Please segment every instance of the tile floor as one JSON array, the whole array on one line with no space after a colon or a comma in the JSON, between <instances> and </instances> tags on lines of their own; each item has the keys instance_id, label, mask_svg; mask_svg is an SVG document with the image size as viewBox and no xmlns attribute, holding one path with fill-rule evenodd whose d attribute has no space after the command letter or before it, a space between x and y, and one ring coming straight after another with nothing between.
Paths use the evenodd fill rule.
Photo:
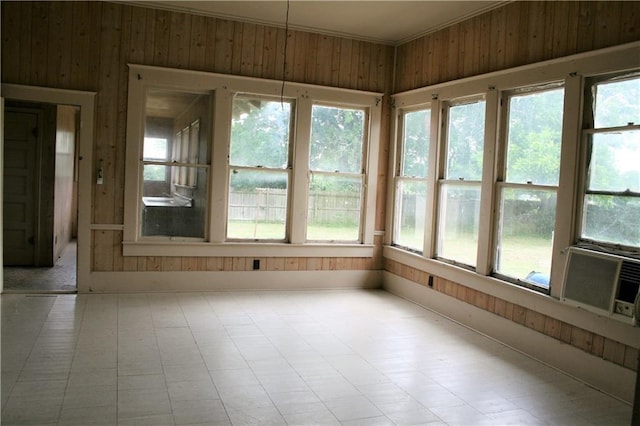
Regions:
<instances>
[{"instance_id":1,"label":"tile floor","mask_svg":"<svg viewBox=\"0 0 640 426\"><path fill-rule=\"evenodd\" d=\"M67 245L62 254L53 267L3 267L3 280L4 290L8 292L35 293L33 292L58 292L71 293L76 291L76 270L77 242L74 240Z\"/></svg>"},{"instance_id":2,"label":"tile floor","mask_svg":"<svg viewBox=\"0 0 640 426\"><path fill-rule=\"evenodd\" d=\"M629 425L631 407L472 331L383 291L353 291L239 292L99 295L41 295L7 294L2 296L2 425L80 425L101 424L110 425L245 425L406 425L429 424L472 425Z\"/></svg>"}]
</instances>

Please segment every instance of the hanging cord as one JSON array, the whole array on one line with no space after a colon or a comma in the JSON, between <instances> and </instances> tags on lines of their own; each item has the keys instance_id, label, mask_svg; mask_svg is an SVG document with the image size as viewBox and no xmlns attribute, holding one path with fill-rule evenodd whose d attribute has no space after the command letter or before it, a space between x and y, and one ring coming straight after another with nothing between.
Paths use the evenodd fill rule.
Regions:
<instances>
[{"instance_id":1,"label":"hanging cord","mask_svg":"<svg viewBox=\"0 0 640 426\"><path fill-rule=\"evenodd\" d=\"M289 24L289 20L290 0L286 0L286 5L285 31L284 49L283 56L283 69L282 73L281 96L281 106L284 110L284 90L286 74L286 67L287 63L286 59L287 55L288 39Z\"/></svg>"}]
</instances>

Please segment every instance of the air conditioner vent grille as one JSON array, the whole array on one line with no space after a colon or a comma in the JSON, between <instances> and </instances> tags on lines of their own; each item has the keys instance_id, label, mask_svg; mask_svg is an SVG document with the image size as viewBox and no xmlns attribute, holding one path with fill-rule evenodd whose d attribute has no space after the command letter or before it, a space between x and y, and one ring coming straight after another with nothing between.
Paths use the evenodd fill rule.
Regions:
<instances>
[{"instance_id":1,"label":"air conditioner vent grille","mask_svg":"<svg viewBox=\"0 0 640 426\"><path fill-rule=\"evenodd\" d=\"M620 279L622 280L634 282L640 282L640 263L633 262L623 261L620 272Z\"/></svg>"}]
</instances>

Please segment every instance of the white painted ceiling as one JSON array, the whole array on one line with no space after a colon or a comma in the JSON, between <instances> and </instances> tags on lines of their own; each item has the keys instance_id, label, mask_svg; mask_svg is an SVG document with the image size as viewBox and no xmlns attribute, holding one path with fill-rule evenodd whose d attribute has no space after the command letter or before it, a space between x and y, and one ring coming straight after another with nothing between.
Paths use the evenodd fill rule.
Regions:
<instances>
[{"instance_id":1,"label":"white painted ceiling","mask_svg":"<svg viewBox=\"0 0 640 426\"><path fill-rule=\"evenodd\" d=\"M289 0L289 28L309 31L395 45L402 43L497 7L506 3L506 1L442 1L420 0L407 1L361 0L357 1L347 0L338 1L322 0ZM203 15L275 26L284 27L287 15L287 2L282 0L276 1L271 0L199 1L140 0L127 2L151 7L190 12Z\"/></svg>"}]
</instances>

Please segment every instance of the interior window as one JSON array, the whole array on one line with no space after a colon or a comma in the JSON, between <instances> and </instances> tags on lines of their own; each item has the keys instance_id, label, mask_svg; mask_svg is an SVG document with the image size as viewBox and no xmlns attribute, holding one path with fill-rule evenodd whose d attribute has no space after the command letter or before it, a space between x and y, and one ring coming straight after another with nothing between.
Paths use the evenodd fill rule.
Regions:
<instances>
[{"instance_id":1,"label":"interior window","mask_svg":"<svg viewBox=\"0 0 640 426\"><path fill-rule=\"evenodd\" d=\"M485 102L482 98L462 103L452 103L447 109L447 123L444 176L439 183L440 194L438 232L437 257L469 266L475 267L477 255L478 229L484 145Z\"/></svg>"},{"instance_id":2,"label":"interior window","mask_svg":"<svg viewBox=\"0 0 640 426\"><path fill-rule=\"evenodd\" d=\"M506 107L506 138L505 151L506 159L502 182L498 182L499 212L494 272L530 286L548 289L551 266L553 237L556 213L556 197L559 178L564 96L563 88L558 87L547 90L524 90L506 95L503 103Z\"/></svg>"},{"instance_id":3,"label":"interior window","mask_svg":"<svg viewBox=\"0 0 640 426\"><path fill-rule=\"evenodd\" d=\"M269 100L251 96L239 95L234 98L229 161L229 183L227 237L233 239L285 240L287 235L287 214L289 201L290 161L290 133L293 105L292 101Z\"/></svg>"},{"instance_id":4,"label":"interior window","mask_svg":"<svg viewBox=\"0 0 640 426\"><path fill-rule=\"evenodd\" d=\"M174 91L162 89L148 89L145 98L145 128L142 165L143 183L141 202L141 235L145 237L161 236L166 237L204 238L207 192L208 156L209 132L202 130L202 122L209 123L209 94L204 94Z\"/></svg>"},{"instance_id":5,"label":"interior window","mask_svg":"<svg viewBox=\"0 0 640 426\"><path fill-rule=\"evenodd\" d=\"M405 247L418 252L423 252L424 242L427 189L427 176L429 156L431 110L426 108L421 110L402 113L402 131L399 148L400 156L395 192L396 196L394 223L393 243L398 246Z\"/></svg>"},{"instance_id":6,"label":"interior window","mask_svg":"<svg viewBox=\"0 0 640 426\"><path fill-rule=\"evenodd\" d=\"M640 213L640 132L640 77L636 74L606 79L593 79L587 86L587 98L585 115L587 148L586 178L582 214L581 239L593 242L633 248L640 248L640 228L637 221Z\"/></svg>"},{"instance_id":7,"label":"interior window","mask_svg":"<svg viewBox=\"0 0 640 426\"><path fill-rule=\"evenodd\" d=\"M330 106L313 105L312 116L309 165L310 173L307 220L306 240L317 241L361 241L361 227L364 174L363 157L364 153L365 119L366 115L364 110Z\"/></svg>"}]
</instances>

